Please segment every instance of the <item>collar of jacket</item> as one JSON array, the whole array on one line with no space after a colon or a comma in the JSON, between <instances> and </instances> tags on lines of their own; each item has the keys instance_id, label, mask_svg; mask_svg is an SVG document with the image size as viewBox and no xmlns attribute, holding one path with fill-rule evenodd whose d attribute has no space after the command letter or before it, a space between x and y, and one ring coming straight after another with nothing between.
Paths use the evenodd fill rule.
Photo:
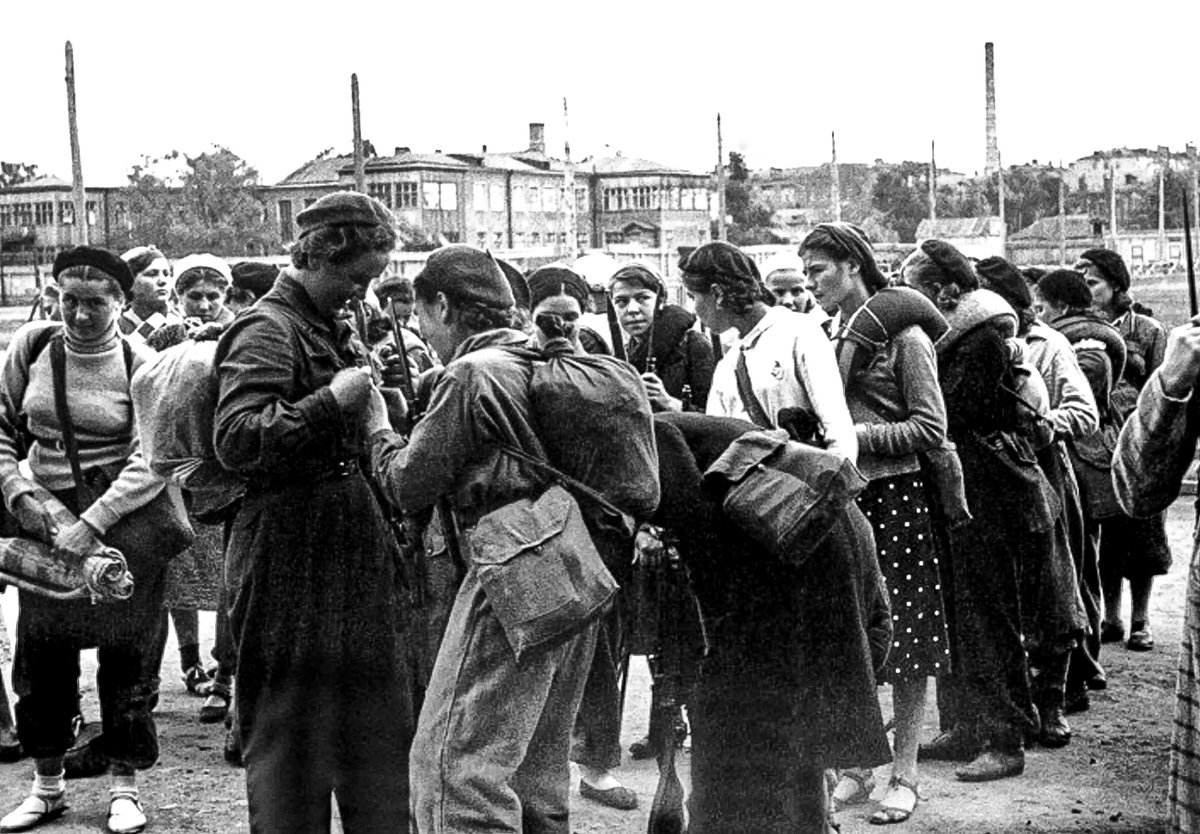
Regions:
<instances>
[{"instance_id":1,"label":"collar of jacket","mask_svg":"<svg viewBox=\"0 0 1200 834\"><path fill-rule=\"evenodd\" d=\"M471 336L459 345L451 360L455 360L469 353L490 347L523 347L528 345L530 341L529 337L523 332L507 328L498 329L485 331Z\"/></svg>"},{"instance_id":2,"label":"collar of jacket","mask_svg":"<svg viewBox=\"0 0 1200 834\"><path fill-rule=\"evenodd\" d=\"M301 284L286 269L279 277L271 291L264 298L274 298L285 304L298 314L308 323L316 329L336 339L337 331L333 321L322 316Z\"/></svg>"}]
</instances>

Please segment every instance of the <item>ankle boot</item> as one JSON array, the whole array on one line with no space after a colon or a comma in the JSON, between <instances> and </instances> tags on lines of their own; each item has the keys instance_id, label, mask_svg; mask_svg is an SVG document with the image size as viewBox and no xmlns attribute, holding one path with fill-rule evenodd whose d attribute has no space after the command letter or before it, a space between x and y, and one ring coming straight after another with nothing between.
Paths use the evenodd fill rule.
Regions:
<instances>
[{"instance_id":1,"label":"ankle boot","mask_svg":"<svg viewBox=\"0 0 1200 834\"><path fill-rule=\"evenodd\" d=\"M973 761L955 771L955 775L961 782L978 782L991 781L1023 774L1025 763L1024 748L1019 741L1015 745L989 742Z\"/></svg>"},{"instance_id":2,"label":"ankle boot","mask_svg":"<svg viewBox=\"0 0 1200 834\"><path fill-rule=\"evenodd\" d=\"M1064 746L1070 742L1072 730L1065 716L1064 707L1065 700L1063 690L1046 690L1041 695L1038 706L1040 717L1040 731L1037 739L1041 745L1048 748L1056 748Z\"/></svg>"},{"instance_id":3,"label":"ankle boot","mask_svg":"<svg viewBox=\"0 0 1200 834\"><path fill-rule=\"evenodd\" d=\"M973 729L964 723L959 723L949 730L941 733L930 742L919 746L918 758L922 760L951 761L969 762L979 754L982 744Z\"/></svg>"}]
</instances>

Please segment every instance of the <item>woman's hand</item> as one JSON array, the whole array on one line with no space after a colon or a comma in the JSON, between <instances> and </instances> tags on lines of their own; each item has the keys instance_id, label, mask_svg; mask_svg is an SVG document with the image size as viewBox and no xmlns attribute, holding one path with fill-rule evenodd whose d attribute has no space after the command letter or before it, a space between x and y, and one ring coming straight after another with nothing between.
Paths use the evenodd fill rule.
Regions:
<instances>
[{"instance_id":1,"label":"woman's hand","mask_svg":"<svg viewBox=\"0 0 1200 834\"><path fill-rule=\"evenodd\" d=\"M665 554L665 549L659 529L648 525L643 525L636 534L633 564L649 569L656 569L662 565Z\"/></svg>"},{"instance_id":2,"label":"woman's hand","mask_svg":"<svg viewBox=\"0 0 1200 834\"><path fill-rule=\"evenodd\" d=\"M1195 316L1190 322L1172 329L1169 334L1164 360L1159 372L1164 393L1173 398L1185 398L1191 392L1200 374L1200 316Z\"/></svg>"},{"instance_id":3,"label":"woman's hand","mask_svg":"<svg viewBox=\"0 0 1200 834\"><path fill-rule=\"evenodd\" d=\"M345 413L358 415L367 406L373 389L371 370L368 366L342 369L332 379L329 387L340 409Z\"/></svg>"},{"instance_id":4,"label":"woman's hand","mask_svg":"<svg viewBox=\"0 0 1200 834\"><path fill-rule=\"evenodd\" d=\"M381 389L373 387L370 392L366 407L363 414L363 426L365 435L369 438L380 431L393 430L393 424L390 419L388 403Z\"/></svg>"},{"instance_id":5,"label":"woman's hand","mask_svg":"<svg viewBox=\"0 0 1200 834\"><path fill-rule=\"evenodd\" d=\"M683 406L682 401L670 396L667 392L661 379L655 373L643 373L641 377L649 400L656 411L666 411L681 412Z\"/></svg>"},{"instance_id":6,"label":"woman's hand","mask_svg":"<svg viewBox=\"0 0 1200 834\"><path fill-rule=\"evenodd\" d=\"M79 520L55 536L53 544L56 549L76 558L82 558L99 549L102 545L97 538L96 531L85 521Z\"/></svg>"},{"instance_id":7,"label":"woman's hand","mask_svg":"<svg viewBox=\"0 0 1200 834\"><path fill-rule=\"evenodd\" d=\"M59 531L58 526L42 504L31 495L25 494L17 498L14 505L13 514L22 530L40 540L47 543L53 543Z\"/></svg>"}]
</instances>

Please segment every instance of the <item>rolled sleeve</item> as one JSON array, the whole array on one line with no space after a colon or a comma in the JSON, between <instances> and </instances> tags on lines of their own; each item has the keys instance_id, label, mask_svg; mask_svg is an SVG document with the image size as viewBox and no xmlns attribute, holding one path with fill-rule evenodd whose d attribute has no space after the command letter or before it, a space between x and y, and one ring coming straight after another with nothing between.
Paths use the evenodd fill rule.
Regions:
<instances>
[{"instance_id":1,"label":"rolled sleeve","mask_svg":"<svg viewBox=\"0 0 1200 834\"><path fill-rule=\"evenodd\" d=\"M1113 483L1119 503L1128 514L1135 517L1151 516L1165 509L1178 497L1183 479L1195 455L1198 428L1196 418L1197 404L1195 396L1184 400L1168 397L1163 388L1160 374L1156 371L1148 381L1138 400L1137 407L1122 428L1113 462Z\"/></svg>"}]
</instances>

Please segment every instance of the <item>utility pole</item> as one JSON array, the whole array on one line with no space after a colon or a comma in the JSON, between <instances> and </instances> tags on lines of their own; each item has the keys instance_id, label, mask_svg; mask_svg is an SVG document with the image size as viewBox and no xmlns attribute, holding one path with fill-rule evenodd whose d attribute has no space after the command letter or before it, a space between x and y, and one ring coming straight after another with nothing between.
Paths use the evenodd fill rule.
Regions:
<instances>
[{"instance_id":1,"label":"utility pole","mask_svg":"<svg viewBox=\"0 0 1200 834\"><path fill-rule=\"evenodd\" d=\"M1115 160L1110 156L1110 231L1112 238L1111 245L1112 251L1117 251L1117 237L1118 233L1117 210L1117 196L1116 165Z\"/></svg>"},{"instance_id":2,"label":"utility pole","mask_svg":"<svg viewBox=\"0 0 1200 834\"><path fill-rule=\"evenodd\" d=\"M931 154L929 168L929 186L928 190L929 210L929 219L935 222L937 218L936 209L936 157L935 140L931 140Z\"/></svg>"},{"instance_id":3,"label":"utility pole","mask_svg":"<svg viewBox=\"0 0 1200 834\"><path fill-rule=\"evenodd\" d=\"M1169 163L1169 146L1159 146L1160 160L1159 185L1158 226L1158 260L1166 260L1167 256L1165 218L1165 176L1167 167Z\"/></svg>"},{"instance_id":4,"label":"utility pole","mask_svg":"<svg viewBox=\"0 0 1200 834\"><path fill-rule=\"evenodd\" d=\"M726 230L726 216L725 171L721 122L721 114L717 113L717 141L718 155L717 176L718 228L718 239L723 241L727 239Z\"/></svg>"},{"instance_id":5,"label":"utility pole","mask_svg":"<svg viewBox=\"0 0 1200 834\"><path fill-rule=\"evenodd\" d=\"M75 218L75 243L79 246L87 246L89 231L81 159L77 120L73 48L71 42L67 41L65 47L66 77L70 143L72 159L73 195Z\"/></svg>"},{"instance_id":6,"label":"utility pole","mask_svg":"<svg viewBox=\"0 0 1200 834\"><path fill-rule=\"evenodd\" d=\"M1001 247L1001 257L1006 254L1007 231L1006 218L1004 179L1004 174L1001 157L997 149L996 159L997 163L998 189L998 206L1000 226L1000 230L1002 238Z\"/></svg>"},{"instance_id":7,"label":"utility pole","mask_svg":"<svg viewBox=\"0 0 1200 834\"><path fill-rule=\"evenodd\" d=\"M564 221L564 242L561 253L564 257L573 257L577 250L576 213L576 205L574 183L574 175L569 138L568 115L568 106L567 99L564 95L563 102L564 134L564 204L562 214Z\"/></svg>"},{"instance_id":8,"label":"utility pole","mask_svg":"<svg viewBox=\"0 0 1200 834\"><path fill-rule=\"evenodd\" d=\"M365 193L366 189L365 182L365 163L362 146L359 89L357 74L352 72L351 81L354 165L355 189L359 192Z\"/></svg>"},{"instance_id":9,"label":"utility pole","mask_svg":"<svg viewBox=\"0 0 1200 834\"><path fill-rule=\"evenodd\" d=\"M1062 166L1062 162L1060 160L1059 175L1058 204L1059 222L1059 260L1060 264L1066 264L1066 259L1066 198L1065 170Z\"/></svg>"},{"instance_id":10,"label":"utility pole","mask_svg":"<svg viewBox=\"0 0 1200 834\"><path fill-rule=\"evenodd\" d=\"M832 216L835 221L841 221L840 186L840 173L837 160L836 145L836 133L831 131L831 193L830 197L832 210Z\"/></svg>"}]
</instances>

